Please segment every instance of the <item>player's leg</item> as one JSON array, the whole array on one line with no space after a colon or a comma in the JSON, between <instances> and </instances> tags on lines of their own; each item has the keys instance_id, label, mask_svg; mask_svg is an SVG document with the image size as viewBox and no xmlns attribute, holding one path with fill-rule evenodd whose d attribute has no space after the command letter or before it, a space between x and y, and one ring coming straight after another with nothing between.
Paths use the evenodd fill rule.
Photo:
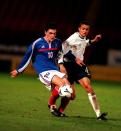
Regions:
<instances>
[{"instance_id":1,"label":"player's leg","mask_svg":"<svg viewBox=\"0 0 121 131\"><path fill-rule=\"evenodd\" d=\"M56 101L59 97L58 90L58 89L55 85L55 88L54 86L51 92L51 95L48 101L48 107L50 107L50 105L55 105Z\"/></svg>"},{"instance_id":2,"label":"player's leg","mask_svg":"<svg viewBox=\"0 0 121 131\"><path fill-rule=\"evenodd\" d=\"M65 79L67 78L62 77L64 78L61 78L57 75L60 75L58 74L54 76L53 75L52 82L51 80L52 84L56 85L52 90L52 94L49 100L49 102L52 102L48 104L50 104L50 109L52 114L56 116L64 117L65 116L64 111L66 107L69 102L69 98L68 100L65 96L65 98L61 98L61 103L58 111L57 107L56 109L55 103L57 99L59 96L59 88L64 86L65 85L69 85L69 82Z\"/></svg>"},{"instance_id":3,"label":"player's leg","mask_svg":"<svg viewBox=\"0 0 121 131\"><path fill-rule=\"evenodd\" d=\"M49 99L48 106L55 105L55 103L57 99L59 96L59 87L61 87L66 84L65 83L62 79L63 78L59 78L62 76L58 77L56 74L55 77L54 75L52 79L51 83L52 81L52 86L53 86L51 90L51 95ZM69 84L68 82L67 84Z\"/></svg>"},{"instance_id":4,"label":"player's leg","mask_svg":"<svg viewBox=\"0 0 121 131\"><path fill-rule=\"evenodd\" d=\"M89 100L93 108L96 113L97 117L100 116L100 109L96 96L96 94L95 94L93 89L90 84L90 80L86 77L83 78L79 80L78 81L86 91L88 94Z\"/></svg>"},{"instance_id":5,"label":"player's leg","mask_svg":"<svg viewBox=\"0 0 121 131\"><path fill-rule=\"evenodd\" d=\"M65 108L67 107L68 104L69 104L70 98L64 97L61 98L61 102L59 108L58 108L59 115L60 117L65 117L66 115L64 113ZM68 81L65 77L62 78L62 81L57 76L54 77L52 82L57 85L58 84L58 87L63 87L64 85L69 85L70 86L70 84ZM57 83L59 81L59 83ZM61 82L62 82L62 83ZM60 84L61 83L61 84ZM73 95L72 96L73 96Z\"/></svg>"},{"instance_id":6,"label":"player's leg","mask_svg":"<svg viewBox=\"0 0 121 131\"><path fill-rule=\"evenodd\" d=\"M65 108L66 108L70 101L70 100L74 100L76 96L74 82L74 78L73 77L74 75L72 71L74 69L72 65L71 64L67 62L67 64L65 61L64 66L66 69L68 77L68 80L71 85L71 87L73 91L73 92L70 99L66 98L61 98L61 103L58 109L61 114L63 115L64 113ZM66 80L67 82L67 79Z\"/></svg>"},{"instance_id":7,"label":"player's leg","mask_svg":"<svg viewBox=\"0 0 121 131\"><path fill-rule=\"evenodd\" d=\"M64 113L65 109L69 103L70 99L71 98L63 97L62 96L61 101L59 108L58 107L59 116L63 116L61 117L66 116Z\"/></svg>"},{"instance_id":8,"label":"player's leg","mask_svg":"<svg viewBox=\"0 0 121 131\"><path fill-rule=\"evenodd\" d=\"M67 79L70 84L71 84L71 89L72 87L73 92L71 96L71 100L74 100L76 96L75 88L74 84L75 80L75 68L72 63L65 62L64 65L65 68L67 73Z\"/></svg>"},{"instance_id":9,"label":"player's leg","mask_svg":"<svg viewBox=\"0 0 121 131\"><path fill-rule=\"evenodd\" d=\"M58 110L56 106L56 102L59 97L58 90L55 89L57 88L54 88L51 93L51 97L50 95L48 102L48 106L50 110L50 111L54 116L58 116L59 112L58 114Z\"/></svg>"},{"instance_id":10,"label":"player's leg","mask_svg":"<svg viewBox=\"0 0 121 131\"><path fill-rule=\"evenodd\" d=\"M58 110L60 113L60 115L65 116L64 111L67 106L68 105L70 100L74 100L76 96L75 93L76 95L75 91L75 87L73 83L71 86L71 87L73 90L73 92L71 98L66 98L68 97L61 98L61 103L58 109Z\"/></svg>"},{"instance_id":11,"label":"player's leg","mask_svg":"<svg viewBox=\"0 0 121 131\"><path fill-rule=\"evenodd\" d=\"M56 108L55 103L59 95L59 88L64 86L67 85L70 87L70 85L66 78L65 79L65 74L62 73L58 71L48 71L44 72L39 75L40 77L41 82L42 82L49 87L49 90L50 88L52 92L50 97L49 100L48 105L49 103L50 110L53 115L53 112L56 117L58 115L57 112ZM54 85L54 87L53 89L51 85Z\"/></svg>"},{"instance_id":12,"label":"player's leg","mask_svg":"<svg viewBox=\"0 0 121 131\"><path fill-rule=\"evenodd\" d=\"M62 77L66 74L58 74L61 76L59 77L58 76L56 76L57 71L55 74L55 71L51 70L48 71L42 72L43 73L39 74L39 78L42 83L44 84L47 89L51 91L51 96L49 98L48 102L48 106L50 110L50 111L53 115L58 116L58 111L56 105L56 100L58 99L59 95L59 85L60 87L63 83L62 79L60 78L61 77Z\"/></svg>"},{"instance_id":13,"label":"player's leg","mask_svg":"<svg viewBox=\"0 0 121 131\"><path fill-rule=\"evenodd\" d=\"M70 99L73 100L76 98L76 92L74 82L72 85L71 83L71 87L73 91L73 92Z\"/></svg>"},{"instance_id":14,"label":"player's leg","mask_svg":"<svg viewBox=\"0 0 121 131\"><path fill-rule=\"evenodd\" d=\"M95 93L90 83L90 79L87 77L85 77L79 80L78 81L86 91L87 91L89 100L96 114L97 118L98 118L103 119L103 120L106 119L105 116L107 114L103 113L101 114L101 112L100 111L100 107ZM100 118L100 117L102 114L102 117Z\"/></svg>"}]
</instances>

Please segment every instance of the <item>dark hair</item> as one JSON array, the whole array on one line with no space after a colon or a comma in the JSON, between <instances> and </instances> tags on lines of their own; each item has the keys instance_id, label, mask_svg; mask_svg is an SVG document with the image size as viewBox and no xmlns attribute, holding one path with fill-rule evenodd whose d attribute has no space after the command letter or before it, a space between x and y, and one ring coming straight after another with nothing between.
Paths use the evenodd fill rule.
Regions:
<instances>
[{"instance_id":1,"label":"dark hair","mask_svg":"<svg viewBox=\"0 0 121 131\"><path fill-rule=\"evenodd\" d=\"M52 22L50 23L48 23L45 27L45 31L48 31L50 29L57 29L57 27L56 23Z\"/></svg>"},{"instance_id":2,"label":"dark hair","mask_svg":"<svg viewBox=\"0 0 121 131\"><path fill-rule=\"evenodd\" d=\"M81 21L78 26L79 27L83 24L91 26L92 25L88 22L90 21L85 20L83 21Z\"/></svg>"}]
</instances>

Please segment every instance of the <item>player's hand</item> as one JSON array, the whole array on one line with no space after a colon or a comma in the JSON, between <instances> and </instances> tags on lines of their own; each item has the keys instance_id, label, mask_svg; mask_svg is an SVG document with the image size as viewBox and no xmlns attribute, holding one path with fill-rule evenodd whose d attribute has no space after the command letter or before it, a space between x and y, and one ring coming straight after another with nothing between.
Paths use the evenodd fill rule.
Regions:
<instances>
[{"instance_id":1,"label":"player's hand","mask_svg":"<svg viewBox=\"0 0 121 131\"><path fill-rule=\"evenodd\" d=\"M102 37L102 35L100 34L98 35L96 35L95 38L96 42L100 40Z\"/></svg>"},{"instance_id":2,"label":"player's hand","mask_svg":"<svg viewBox=\"0 0 121 131\"><path fill-rule=\"evenodd\" d=\"M81 66L85 65L83 61L82 61L78 58L76 58L76 63Z\"/></svg>"},{"instance_id":3,"label":"player's hand","mask_svg":"<svg viewBox=\"0 0 121 131\"><path fill-rule=\"evenodd\" d=\"M14 70L10 72L11 77L13 78L17 77L18 73L17 70Z\"/></svg>"},{"instance_id":4,"label":"player's hand","mask_svg":"<svg viewBox=\"0 0 121 131\"><path fill-rule=\"evenodd\" d=\"M94 43L99 41L102 37L101 33L100 35L99 33L98 36L97 34L93 40L91 40L91 43Z\"/></svg>"},{"instance_id":5,"label":"player's hand","mask_svg":"<svg viewBox=\"0 0 121 131\"><path fill-rule=\"evenodd\" d=\"M60 64L59 67L60 67L60 71L63 73L67 74L67 72L63 64Z\"/></svg>"},{"instance_id":6,"label":"player's hand","mask_svg":"<svg viewBox=\"0 0 121 131\"><path fill-rule=\"evenodd\" d=\"M98 42L102 37L102 35L100 34L98 35L96 35L94 39L94 42Z\"/></svg>"}]
</instances>

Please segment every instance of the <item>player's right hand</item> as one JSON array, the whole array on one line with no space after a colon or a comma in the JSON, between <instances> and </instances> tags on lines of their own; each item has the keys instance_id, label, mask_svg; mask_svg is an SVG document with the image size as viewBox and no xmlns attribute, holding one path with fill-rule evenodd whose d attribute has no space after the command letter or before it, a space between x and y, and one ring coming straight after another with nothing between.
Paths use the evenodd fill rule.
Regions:
<instances>
[{"instance_id":1,"label":"player's right hand","mask_svg":"<svg viewBox=\"0 0 121 131\"><path fill-rule=\"evenodd\" d=\"M17 77L18 73L17 70L14 70L10 72L10 74L12 78Z\"/></svg>"},{"instance_id":2,"label":"player's right hand","mask_svg":"<svg viewBox=\"0 0 121 131\"><path fill-rule=\"evenodd\" d=\"M76 58L76 63L81 66L85 65L83 61L82 61L78 58Z\"/></svg>"}]
</instances>

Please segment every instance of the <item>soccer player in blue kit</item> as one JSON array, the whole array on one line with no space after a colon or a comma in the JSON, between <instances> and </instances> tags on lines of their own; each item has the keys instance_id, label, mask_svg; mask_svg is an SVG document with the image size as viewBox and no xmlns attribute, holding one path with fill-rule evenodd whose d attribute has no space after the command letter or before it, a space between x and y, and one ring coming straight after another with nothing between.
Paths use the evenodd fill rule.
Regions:
<instances>
[{"instance_id":1,"label":"soccer player in blue kit","mask_svg":"<svg viewBox=\"0 0 121 131\"><path fill-rule=\"evenodd\" d=\"M67 79L65 74L59 71L58 63L57 60L58 62L59 51L61 51L62 47L62 45L61 40L57 39L56 37L57 29L55 24L51 23L50 23L46 26L44 34L45 33L44 37L41 37L34 41L28 48L19 66L14 70L10 72L11 76L12 77L14 78L22 72L23 72L30 62L32 59L33 66L35 70L39 76L40 81L50 90L51 90L51 95L48 102L48 106L50 110L50 111L54 116L58 116L61 117L65 116L64 111L68 103L70 98L66 97L61 97L61 102L59 108L57 108L55 104L57 99L59 96L59 92L61 87L62 88L66 86L67 88L71 89L71 94L73 91L70 85L70 84Z\"/></svg>"}]
</instances>

